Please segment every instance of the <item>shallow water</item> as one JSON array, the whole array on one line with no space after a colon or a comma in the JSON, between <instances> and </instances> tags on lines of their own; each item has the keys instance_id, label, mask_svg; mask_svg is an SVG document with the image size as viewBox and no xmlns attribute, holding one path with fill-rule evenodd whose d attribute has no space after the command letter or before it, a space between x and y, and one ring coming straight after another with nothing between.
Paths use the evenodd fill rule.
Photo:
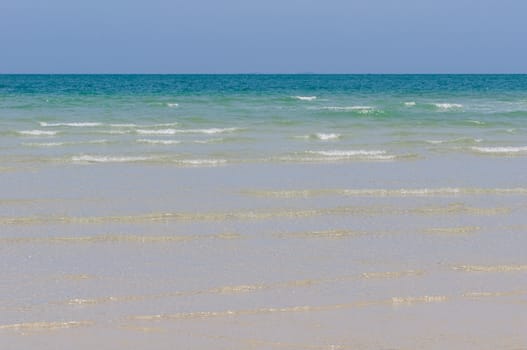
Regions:
<instances>
[{"instance_id":1,"label":"shallow water","mask_svg":"<svg viewBox=\"0 0 527 350\"><path fill-rule=\"evenodd\" d=\"M527 325L527 238L527 128L527 77L515 76L240 76L0 76L0 265L0 343L4 349L56 348L101 349L147 348L240 349L399 349L524 349L527 345L524 329Z\"/></svg>"}]
</instances>

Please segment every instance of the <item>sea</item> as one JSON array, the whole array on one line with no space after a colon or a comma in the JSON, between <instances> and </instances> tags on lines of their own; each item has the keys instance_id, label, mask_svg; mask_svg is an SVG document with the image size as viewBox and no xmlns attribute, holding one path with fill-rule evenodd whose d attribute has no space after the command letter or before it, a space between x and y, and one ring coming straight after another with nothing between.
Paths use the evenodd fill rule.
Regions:
<instances>
[{"instance_id":1,"label":"sea","mask_svg":"<svg viewBox=\"0 0 527 350\"><path fill-rule=\"evenodd\" d=\"M321 349L527 349L527 75L0 75L0 349Z\"/></svg>"}]
</instances>

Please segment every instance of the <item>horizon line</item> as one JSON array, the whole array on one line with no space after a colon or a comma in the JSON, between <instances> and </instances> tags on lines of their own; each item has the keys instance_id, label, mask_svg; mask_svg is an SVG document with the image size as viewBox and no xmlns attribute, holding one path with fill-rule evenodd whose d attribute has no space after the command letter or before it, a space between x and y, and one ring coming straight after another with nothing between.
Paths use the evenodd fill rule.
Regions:
<instances>
[{"instance_id":1,"label":"horizon line","mask_svg":"<svg viewBox=\"0 0 527 350\"><path fill-rule=\"evenodd\" d=\"M41 73L41 72L22 73L18 72L12 73L6 73L0 72L0 75L215 75L219 76L224 75L527 75L527 72L511 72L503 73L505 72L495 73L491 72L479 73L444 73L446 72L438 73L433 72L417 73L382 73L378 72L372 73L371 72L367 73L363 72L361 73L339 72L331 73L309 72L300 72L286 73L282 72L276 73L270 72L266 73L260 72L243 72L231 73L227 72L223 73L198 72L186 73L153 73L139 72L125 73L121 72L111 73L106 72L98 73L66 72Z\"/></svg>"}]
</instances>

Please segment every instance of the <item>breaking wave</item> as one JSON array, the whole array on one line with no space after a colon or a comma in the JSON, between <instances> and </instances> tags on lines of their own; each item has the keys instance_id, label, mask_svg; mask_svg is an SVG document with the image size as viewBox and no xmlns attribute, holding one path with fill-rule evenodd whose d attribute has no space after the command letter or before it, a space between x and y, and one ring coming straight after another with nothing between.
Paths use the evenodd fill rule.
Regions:
<instances>
[{"instance_id":1,"label":"breaking wave","mask_svg":"<svg viewBox=\"0 0 527 350\"><path fill-rule=\"evenodd\" d=\"M463 108L463 106L462 104L452 103L433 103L433 107L434 106L439 109L444 110L458 109Z\"/></svg>"},{"instance_id":2,"label":"breaking wave","mask_svg":"<svg viewBox=\"0 0 527 350\"><path fill-rule=\"evenodd\" d=\"M186 160L178 160L177 163L184 166L216 166L223 165L227 163L227 160L221 159L188 159Z\"/></svg>"},{"instance_id":3,"label":"breaking wave","mask_svg":"<svg viewBox=\"0 0 527 350\"><path fill-rule=\"evenodd\" d=\"M53 136L57 134L57 131L53 131L37 130L27 130L23 131L21 131L17 132L21 135L28 136Z\"/></svg>"},{"instance_id":4,"label":"breaking wave","mask_svg":"<svg viewBox=\"0 0 527 350\"><path fill-rule=\"evenodd\" d=\"M74 156L70 159L74 162L87 163L111 163L130 162L134 162L151 160L155 159L153 157L135 156L108 156L100 155L102 156L88 155L84 155L80 156Z\"/></svg>"},{"instance_id":5,"label":"breaking wave","mask_svg":"<svg viewBox=\"0 0 527 350\"><path fill-rule=\"evenodd\" d=\"M304 101L313 101L317 99L317 96L293 96L293 98Z\"/></svg>"},{"instance_id":6,"label":"breaking wave","mask_svg":"<svg viewBox=\"0 0 527 350\"><path fill-rule=\"evenodd\" d=\"M72 127L94 127L103 125L102 123L98 122L63 122L53 123L43 122L39 122L40 126L45 127L59 127L63 126Z\"/></svg>"},{"instance_id":7,"label":"breaking wave","mask_svg":"<svg viewBox=\"0 0 527 350\"><path fill-rule=\"evenodd\" d=\"M519 147L472 147L471 149L477 152L487 154L516 154L527 153L527 146L523 146Z\"/></svg>"},{"instance_id":8,"label":"breaking wave","mask_svg":"<svg viewBox=\"0 0 527 350\"><path fill-rule=\"evenodd\" d=\"M182 142L178 140L169 140L149 139L138 139L137 141L138 143L142 143L158 145L170 145L179 144Z\"/></svg>"},{"instance_id":9,"label":"breaking wave","mask_svg":"<svg viewBox=\"0 0 527 350\"><path fill-rule=\"evenodd\" d=\"M156 130L138 129L135 131L139 134L150 135L171 135L185 133L194 133L211 134L226 133L233 132L239 130L239 128L209 128L207 129L162 129Z\"/></svg>"}]
</instances>

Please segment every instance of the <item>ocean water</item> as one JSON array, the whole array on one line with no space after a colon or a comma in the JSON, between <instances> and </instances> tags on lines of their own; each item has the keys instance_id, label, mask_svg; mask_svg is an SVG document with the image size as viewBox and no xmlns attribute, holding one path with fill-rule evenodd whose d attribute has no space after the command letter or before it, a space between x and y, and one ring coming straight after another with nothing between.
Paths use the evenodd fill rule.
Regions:
<instances>
[{"instance_id":1,"label":"ocean water","mask_svg":"<svg viewBox=\"0 0 527 350\"><path fill-rule=\"evenodd\" d=\"M385 348L522 349L527 347L527 254L527 75L33 75L0 75L0 345L6 349L129 348L171 349L175 346L196 349L374 349Z\"/></svg>"}]
</instances>

